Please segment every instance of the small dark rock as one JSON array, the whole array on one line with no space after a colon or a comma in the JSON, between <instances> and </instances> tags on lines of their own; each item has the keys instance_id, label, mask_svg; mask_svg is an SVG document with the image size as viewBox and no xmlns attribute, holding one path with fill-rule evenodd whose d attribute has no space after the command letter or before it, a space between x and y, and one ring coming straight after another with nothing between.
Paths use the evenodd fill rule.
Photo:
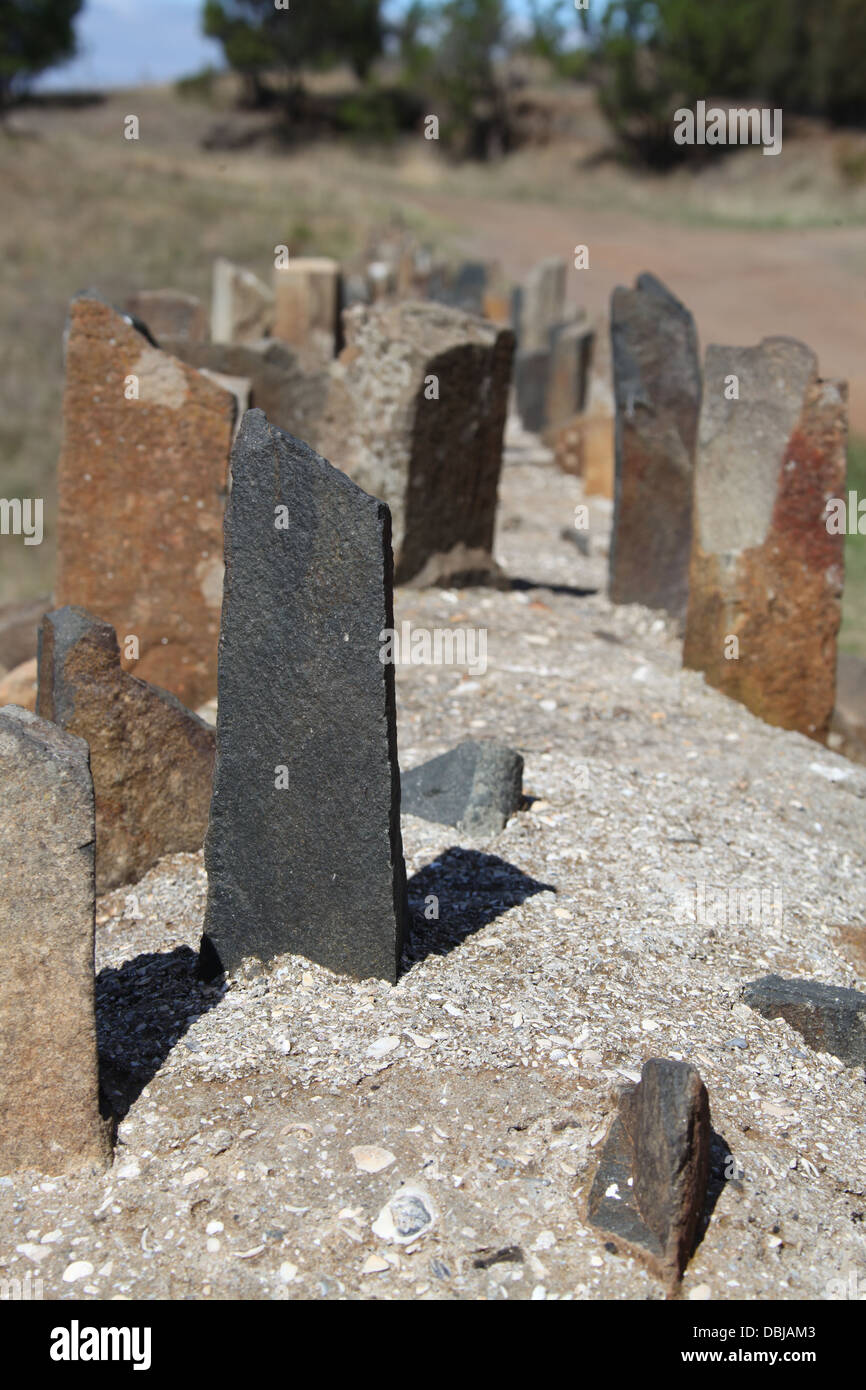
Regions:
<instances>
[{"instance_id":1,"label":"small dark rock","mask_svg":"<svg viewBox=\"0 0 866 1390\"><path fill-rule=\"evenodd\" d=\"M848 1065L866 1065L866 994L849 988L832 986L808 980L787 980L775 974L746 984L742 991L743 1001L766 1018L781 1017L800 1033L811 1048L837 1056Z\"/></svg>"},{"instance_id":2,"label":"small dark rock","mask_svg":"<svg viewBox=\"0 0 866 1390\"><path fill-rule=\"evenodd\" d=\"M652 1058L643 1065L640 1084L625 1090L606 1140L588 1199L588 1219L597 1229L625 1244L669 1285L680 1279L693 1249L699 1220L707 1197L710 1151L710 1122L707 1092L696 1069L686 1062Z\"/></svg>"},{"instance_id":3,"label":"small dark rock","mask_svg":"<svg viewBox=\"0 0 866 1390\"><path fill-rule=\"evenodd\" d=\"M401 811L435 822L452 826L473 835L490 836L502 830L508 819L520 806L522 793L523 758L515 750L491 741L465 740L454 749L415 768L403 772L401 778Z\"/></svg>"},{"instance_id":4,"label":"small dark rock","mask_svg":"<svg viewBox=\"0 0 866 1390\"><path fill-rule=\"evenodd\" d=\"M508 1246L492 1252L486 1251L480 1252L478 1257L473 1262L473 1268L485 1270L499 1263L522 1263L524 1258L521 1246Z\"/></svg>"}]
</instances>

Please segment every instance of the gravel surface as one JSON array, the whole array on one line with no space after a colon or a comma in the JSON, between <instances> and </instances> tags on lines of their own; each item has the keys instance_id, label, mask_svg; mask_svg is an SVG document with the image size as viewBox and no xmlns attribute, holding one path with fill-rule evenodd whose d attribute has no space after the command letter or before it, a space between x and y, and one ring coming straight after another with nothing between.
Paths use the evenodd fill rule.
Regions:
<instances>
[{"instance_id":1,"label":"gravel surface","mask_svg":"<svg viewBox=\"0 0 866 1390\"><path fill-rule=\"evenodd\" d=\"M556 473L536 443L511 431L496 552L513 588L397 593L397 618L420 628L486 627L487 670L405 666L397 670L400 763L410 767L470 736L508 741L525 756L525 806L493 840L477 841L407 815L402 823L415 922L400 983L350 982L294 956L225 987L204 988L193 975L206 889L201 855L179 854L98 902L98 1004L105 1087L121 1119L112 1170L79 1179L0 1178L0 1277L40 1277L45 1298L661 1298L665 1291L636 1261L611 1252L585 1222L585 1200L618 1092L652 1055L693 1061L708 1087L715 1137L710 1220L682 1284L685 1299L866 1297L866 1094L863 1072L811 1051L787 1024L758 1017L738 997L745 982L771 972L866 989L864 842L866 770L798 735L770 728L681 668L679 633L649 610L611 606L604 595L610 505L590 499L590 531L568 538L581 483Z\"/></svg>"}]
</instances>

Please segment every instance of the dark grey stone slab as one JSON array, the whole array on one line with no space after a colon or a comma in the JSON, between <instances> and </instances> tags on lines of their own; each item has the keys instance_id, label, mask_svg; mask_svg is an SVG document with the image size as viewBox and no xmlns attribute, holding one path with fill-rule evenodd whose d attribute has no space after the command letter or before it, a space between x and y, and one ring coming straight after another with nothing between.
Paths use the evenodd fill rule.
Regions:
<instances>
[{"instance_id":1,"label":"dark grey stone slab","mask_svg":"<svg viewBox=\"0 0 866 1390\"><path fill-rule=\"evenodd\" d=\"M514 386L517 412L525 430L539 434L547 425L546 405L551 366L551 351L546 349L519 351L514 358Z\"/></svg>"},{"instance_id":2,"label":"dark grey stone slab","mask_svg":"<svg viewBox=\"0 0 866 1390\"><path fill-rule=\"evenodd\" d=\"M428 297L434 300L470 313L481 314L483 309L483 300L489 277L489 269L486 264L477 262L465 262L459 266L452 276L447 280L440 278L431 282L431 287Z\"/></svg>"},{"instance_id":3,"label":"dark grey stone slab","mask_svg":"<svg viewBox=\"0 0 866 1390\"><path fill-rule=\"evenodd\" d=\"M465 740L454 749L402 774L402 810L421 818L453 826L470 834L481 836L499 833L512 813L519 808L522 791L523 757L506 746L489 741Z\"/></svg>"},{"instance_id":4,"label":"dark grey stone slab","mask_svg":"<svg viewBox=\"0 0 866 1390\"><path fill-rule=\"evenodd\" d=\"M610 561L610 598L617 603L639 603L684 617L688 596L695 458L702 383L696 328L690 312L654 276L642 274L634 289L617 288L612 296L611 326L616 417L616 463L613 526Z\"/></svg>"},{"instance_id":5,"label":"dark grey stone slab","mask_svg":"<svg viewBox=\"0 0 866 1390\"><path fill-rule=\"evenodd\" d=\"M588 1218L594 1226L623 1243L665 1281L675 1283L681 1276L694 1247L699 1220L706 1201L710 1166L710 1119L707 1092L696 1069L686 1062L652 1058L643 1065L640 1084L625 1090L605 1142L587 1203Z\"/></svg>"},{"instance_id":6,"label":"dark grey stone slab","mask_svg":"<svg viewBox=\"0 0 866 1390\"><path fill-rule=\"evenodd\" d=\"M250 956L266 963L284 952L296 952L342 973L396 979L406 912L406 886L399 818L400 800L393 666L380 661L380 631L393 628L390 511L303 443L271 426L261 410L247 412L232 454L233 485L226 515L226 569L219 657L219 698L215 784L205 851L209 883L202 961L204 973L237 968Z\"/></svg>"},{"instance_id":7,"label":"dark grey stone slab","mask_svg":"<svg viewBox=\"0 0 866 1390\"><path fill-rule=\"evenodd\" d=\"M832 986L809 980L788 980L776 975L770 975L744 985L742 993L743 1001L766 1018L783 1018L802 1035L809 1046L818 1051L831 1053L847 1064L866 1066L866 994L849 988Z\"/></svg>"}]
</instances>

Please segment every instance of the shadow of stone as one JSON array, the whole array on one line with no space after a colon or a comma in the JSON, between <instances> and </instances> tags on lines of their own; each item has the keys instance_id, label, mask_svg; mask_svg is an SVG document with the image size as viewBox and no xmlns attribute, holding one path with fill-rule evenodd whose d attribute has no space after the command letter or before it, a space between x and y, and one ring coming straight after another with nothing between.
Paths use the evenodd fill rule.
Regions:
<instances>
[{"instance_id":1,"label":"shadow of stone","mask_svg":"<svg viewBox=\"0 0 866 1390\"><path fill-rule=\"evenodd\" d=\"M194 1021L215 1006L225 991L224 983L209 985L197 978L198 954L189 947L183 945L168 953L145 953L131 959L118 968L106 967L96 977L95 993L101 1098L104 1110L121 1120Z\"/></svg>"},{"instance_id":2,"label":"shadow of stone","mask_svg":"<svg viewBox=\"0 0 866 1390\"><path fill-rule=\"evenodd\" d=\"M515 591L545 590L552 593L582 598L594 596L599 593L598 587L585 588L539 580L532 580L521 577L510 577L505 587Z\"/></svg>"},{"instance_id":3,"label":"shadow of stone","mask_svg":"<svg viewBox=\"0 0 866 1390\"><path fill-rule=\"evenodd\" d=\"M706 1199L701 1214L696 1231L694 1249L698 1248L706 1233L719 1198L727 1183L732 1181L735 1187L741 1186L738 1179L729 1175L737 1165L726 1139L711 1127L710 1134L710 1160Z\"/></svg>"},{"instance_id":4,"label":"shadow of stone","mask_svg":"<svg viewBox=\"0 0 866 1390\"><path fill-rule=\"evenodd\" d=\"M470 936L511 908L540 892L556 891L553 885L539 882L498 856L451 846L436 859L412 876L408 883L408 889L411 923L404 948L401 969L403 973L432 954L446 955ZM425 910L438 912L438 917L425 917Z\"/></svg>"}]
</instances>

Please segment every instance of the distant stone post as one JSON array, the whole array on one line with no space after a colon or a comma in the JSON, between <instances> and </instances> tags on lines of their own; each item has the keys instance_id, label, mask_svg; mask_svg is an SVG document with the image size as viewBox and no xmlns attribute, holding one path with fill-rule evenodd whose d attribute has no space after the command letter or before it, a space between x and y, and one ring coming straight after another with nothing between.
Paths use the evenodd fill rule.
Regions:
<instances>
[{"instance_id":1,"label":"distant stone post","mask_svg":"<svg viewBox=\"0 0 866 1390\"><path fill-rule=\"evenodd\" d=\"M635 289L616 288L612 298L611 319L616 417L616 466L609 592L614 603L640 603L683 618L687 602L696 437L701 400L701 375L696 328L690 312L653 275L640 275Z\"/></svg>"},{"instance_id":2,"label":"distant stone post","mask_svg":"<svg viewBox=\"0 0 866 1390\"><path fill-rule=\"evenodd\" d=\"M837 634L840 622L844 566L844 536L829 522L827 502L844 494L846 476L847 386L841 382L819 379L817 357L807 346L791 338L773 337L752 348L708 347L695 482L693 545L683 661L687 667L703 671L708 682L744 704L765 721L825 741L834 705Z\"/></svg>"},{"instance_id":3,"label":"distant stone post","mask_svg":"<svg viewBox=\"0 0 866 1390\"><path fill-rule=\"evenodd\" d=\"M297 349L310 360L328 361L333 358L339 346L341 297L341 274L338 262L324 257L298 257L289 259L285 266L278 266L274 272L275 314L273 335Z\"/></svg>"}]
</instances>

